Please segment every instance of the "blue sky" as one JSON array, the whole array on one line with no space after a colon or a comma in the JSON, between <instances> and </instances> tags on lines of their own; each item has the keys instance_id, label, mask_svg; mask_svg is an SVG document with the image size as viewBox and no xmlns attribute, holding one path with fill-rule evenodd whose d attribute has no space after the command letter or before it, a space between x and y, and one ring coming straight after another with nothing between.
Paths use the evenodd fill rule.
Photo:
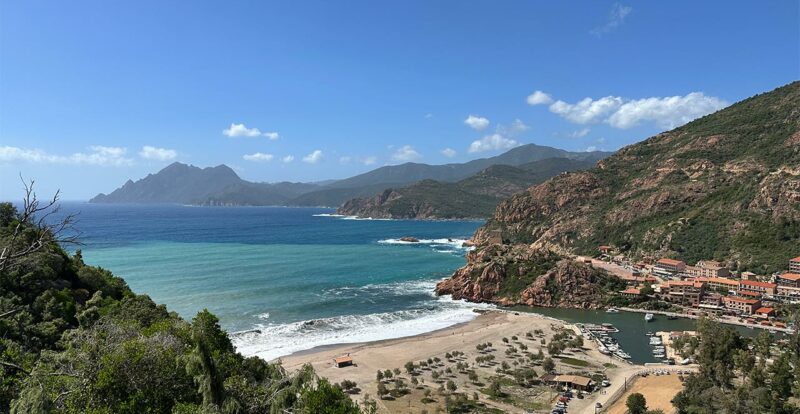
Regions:
<instances>
[{"instance_id":1,"label":"blue sky","mask_svg":"<svg viewBox=\"0 0 800 414\"><path fill-rule=\"evenodd\" d=\"M800 77L800 13L797 1L753 2L607 2L481 1L329 2L27 1L0 0L0 199L19 196L19 174L37 180L41 193L61 188L66 199L85 199L178 161L201 166L229 164L245 179L257 181L307 181L346 177L384 165L412 161L436 164L496 155L517 144L534 143L572 150L614 150L754 94L773 89Z\"/></svg>"}]
</instances>

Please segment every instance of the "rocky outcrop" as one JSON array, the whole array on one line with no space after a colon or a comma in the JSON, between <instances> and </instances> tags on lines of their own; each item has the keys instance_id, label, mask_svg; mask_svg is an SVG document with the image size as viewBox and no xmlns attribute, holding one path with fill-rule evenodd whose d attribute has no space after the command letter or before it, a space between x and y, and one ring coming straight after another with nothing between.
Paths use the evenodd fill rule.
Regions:
<instances>
[{"instance_id":1,"label":"rocky outcrop","mask_svg":"<svg viewBox=\"0 0 800 414\"><path fill-rule=\"evenodd\" d=\"M451 277L437 284L436 291L439 295L449 294L455 299L465 299L470 301L498 303L505 306L517 304L548 307L595 308L602 307L610 292L623 287L625 283L616 277L605 272L560 256L552 251L521 245L512 246L504 245L494 245L471 252L467 255L468 263Z\"/></svg>"}]
</instances>

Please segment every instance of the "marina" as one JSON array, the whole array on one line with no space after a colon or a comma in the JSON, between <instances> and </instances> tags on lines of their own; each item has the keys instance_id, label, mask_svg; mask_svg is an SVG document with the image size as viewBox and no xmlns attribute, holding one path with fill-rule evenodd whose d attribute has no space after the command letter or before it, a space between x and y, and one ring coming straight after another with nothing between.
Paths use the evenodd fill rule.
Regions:
<instances>
[{"instance_id":1,"label":"marina","mask_svg":"<svg viewBox=\"0 0 800 414\"><path fill-rule=\"evenodd\" d=\"M693 331L696 325L696 320L684 318L671 319L656 312L652 312L655 317L649 322L645 321L643 313L631 312L621 309L616 313L605 310L571 309L547 308L520 306L509 308L514 311L535 313L565 321L576 325L581 324L587 331L593 335L590 339L597 343L596 336L604 346L599 349L613 359L618 361L622 359L638 364L666 362L667 352L654 354L656 347L664 344L650 344L656 332ZM744 336L755 336L759 332L742 326L728 325ZM619 356L613 351L614 347L622 352Z\"/></svg>"}]
</instances>

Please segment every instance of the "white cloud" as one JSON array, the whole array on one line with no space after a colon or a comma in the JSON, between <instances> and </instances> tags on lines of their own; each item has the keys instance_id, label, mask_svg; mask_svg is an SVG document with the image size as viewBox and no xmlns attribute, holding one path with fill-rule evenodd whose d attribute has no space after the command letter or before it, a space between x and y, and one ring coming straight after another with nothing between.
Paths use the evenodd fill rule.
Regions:
<instances>
[{"instance_id":1,"label":"white cloud","mask_svg":"<svg viewBox=\"0 0 800 414\"><path fill-rule=\"evenodd\" d=\"M127 149L120 147L95 146L88 147L89 152L80 152L69 155L62 155L50 154L44 151L37 149L30 149L8 146L0 146L0 162L12 162L19 161L37 163L71 164L80 165L117 166L133 165L133 160L125 157Z\"/></svg>"},{"instance_id":2,"label":"white cloud","mask_svg":"<svg viewBox=\"0 0 800 414\"><path fill-rule=\"evenodd\" d=\"M474 141L469 145L468 152L471 153L482 152L495 150L510 149L520 144L514 139L507 138L501 134L495 132L495 134L484 136L482 139Z\"/></svg>"},{"instance_id":3,"label":"white cloud","mask_svg":"<svg viewBox=\"0 0 800 414\"><path fill-rule=\"evenodd\" d=\"M431 113L427 113L424 117L426 118L424 119L431 119L435 116Z\"/></svg>"},{"instance_id":4,"label":"white cloud","mask_svg":"<svg viewBox=\"0 0 800 414\"><path fill-rule=\"evenodd\" d=\"M352 160L352 157L348 156L343 156L339 158L339 163L345 165L345 164L349 164Z\"/></svg>"},{"instance_id":5,"label":"white cloud","mask_svg":"<svg viewBox=\"0 0 800 414\"><path fill-rule=\"evenodd\" d=\"M450 148L446 148L442 150L441 149L441 154L448 158L451 158L455 156L456 155L456 151Z\"/></svg>"},{"instance_id":6,"label":"white cloud","mask_svg":"<svg viewBox=\"0 0 800 414\"><path fill-rule=\"evenodd\" d=\"M553 102L553 100L550 95L541 91L537 90L530 94L527 98L527 103L530 105L534 105L549 104Z\"/></svg>"},{"instance_id":7,"label":"white cloud","mask_svg":"<svg viewBox=\"0 0 800 414\"><path fill-rule=\"evenodd\" d=\"M569 137L574 138L579 138L584 137L589 134L590 130L590 128L585 128L578 130L574 131L569 134Z\"/></svg>"},{"instance_id":8,"label":"white cloud","mask_svg":"<svg viewBox=\"0 0 800 414\"><path fill-rule=\"evenodd\" d=\"M707 96L700 92L693 92L684 96L660 97L653 97L634 100L626 99L616 96L607 96L595 100L588 97L576 103L572 104L559 100L549 106L550 111L576 124L584 124L604 122L615 128L622 129L628 129L648 121L663 129L671 129L723 108L729 105L725 100L711 96ZM572 133L571 137L580 137L589 133L588 128Z\"/></svg>"},{"instance_id":9,"label":"white cloud","mask_svg":"<svg viewBox=\"0 0 800 414\"><path fill-rule=\"evenodd\" d=\"M177 157L177 153L175 150L150 146L143 146L139 154L142 158L161 161L166 161L175 159Z\"/></svg>"},{"instance_id":10,"label":"white cloud","mask_svg":"<svg viewBox=\"0 0 800 414\"><path fill-rule=\"evenodd\" d=\"M291 155L286 155L288 156L285 156L280 160L284 163L290 163L294 161L295 157Z\"/></svg>"},{"instance_id":11,"label":"white cloud","mask_svg":"<svg viewBox=\"0 0 800 414\"><path fill-rule=\"evenodd\" d=\"M404 146L396 150L394 154L392 154L391 159L395 161L400 161L405 162L414 161L422 158L422 155L415 150L412 146L408 145L404 145Z\"/></svg>"},{"instance_id":12,"label":"white cloud","mask_svg":"<svg viewBox=\"0 0 800 414\"><path fill-rule=\"evenodd\" d=\"M310 164L315 164L319 162L323 159L323 154L321 150L314 150L313 152L303 157L303 161Z\"/></svg>"},{"instance_id":13,"label":"white cloud","mask_svg":"<svg viewBox=\"0 0 800 414\"><path fill-rule=\"evenodd\" d=\"M229 128L222 130L223 135L230 137L258 137L262 136L266 137L270 140L275 140L279 139L279 134L276 132L266 132L262 133L258 128L247 128L243 123L235 124L237 123L232 123Z\"/></svg>"},{"instance_id":14,"label":"white cloud","mask_svg":"<svg viewBox=\"0 0 800 414\"><path fill-rule=\"evenodd\" d=\"M587 146L589 147L585 148L585 152L593 152L598 150L596 146Z\"/></svg>"},{"instance_id":15,"label":"white cloud","mask_svg":"<svg viewBox=\"0 0 800 414\"><path fill-rule=\"evenodd\" d=\"M603 25L591 30L590 33L598 37L600 37L605 34L614 30L623 24L626 18L632 11L632 7L628 6L624 6L619 3L615 3L610 11L607 22Z\"/></svg>"},{"instance_id":16,"label":"white cloud","mask_svg":"<svg viewBox=\"0 0 800 414\"><path fill-rule=\"evenodd\" d=\"M464 123L469 126L469 127L479 131L484 130L490 123L489 119L482 117L473 115L469 115L465 120Z\"/></svg>"},{"instance_id":17,"label":"white cloud","mask_svg":"<svg viewBox=\"0 0 800 414\"><path fill-rule=\"evenodd\" d=\"M612 127L626 129L634 127L643 121L653 121L659 128L671 129L728 106L727 102L716 97L706 96L700 92L695 92L682 96L676 96L660 98L654 97L630 101L625 103L613 114L606 120Z\"/></svg>"},{"instance_id":18,"label":"white cloud","mask_svg":"<svg viewBox=\"0 0 800 414\"><path fill-rule=\"evenodd\" d=\"M584 124L598 121L621 106L624 100L620 97L608 96L595 100L588 97L574 104L570 104L560 100L553 103L548 107L550 111L557 114L574 123Z\"/></svg>"},{"instance_id":19,"label":"white cloud","mask_svg":"<svg viewBox=\"0 0 800 414\"><path fill-rule=\"evenodd\" d=\"M366 156L362 161L363 164L369 166L367 165L372 165L376 163L377 162L377 158L373 156Z\"/></svg>"},{"instance_id":20,"label":"white cloud","mask_svg":"<svg viewBox=\"0 0 800 414\"><path fill-rule=\"evenodd\" d=\"M252 154L247 154L243 156L243 159L248 161L259 162L268 162L270 161L275 157L271 154L259 152L257 152Z\"/></svg>"}]
</instances>

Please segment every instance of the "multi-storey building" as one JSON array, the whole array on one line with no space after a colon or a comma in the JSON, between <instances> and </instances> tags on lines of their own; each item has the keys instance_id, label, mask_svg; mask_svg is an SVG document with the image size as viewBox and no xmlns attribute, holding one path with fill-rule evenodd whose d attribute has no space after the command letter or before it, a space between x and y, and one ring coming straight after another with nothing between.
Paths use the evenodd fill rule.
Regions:
<instances>
[{"instance_id":1,"label":"multi-storey building","mask_svg":"<svg viewBox=\"0 0 800 414\"><path fill-rule=\"evenodd\" d=\"M800 287L800 273L794 273L788 272L790 273L784 273L780 275L776 276L775 281L778 285L785 286L796 287Z\"/></svg>"},{"instance_id":2,"label":"multi-storey building","mask_svg":"<svg viewBox=\"0 0 800 414\"><path fill-rule=\"evenodd\" d=\"M800 256L794 258L789 261L789 271L795 273L800 273Z\"/></svg>"},{"instance_id":3,"label":"multi-storey building","mask_svg":"<svg viewBox=\"0 0 800 414\"><path fill-rule=\"evenodd\" d=\"M671 302L683 305L692 306L699 304L704 291L705 285L704 283L695 281L681 281L673 280L661 285L661 289L662 297Z\"/></svg>"},{"instance_id":4,"label":"multi-storey building","mask_svg":"<svg viewBox=\"0 0 800 414\"><path fill-rule=\"evenodd\" d=\"M757 293L764 295L774 295L776 291L777 284L773 283L757 281L753 280L740 280L739 283L739 291L747 291Z\"/></svg>"},{"instance_id":5,"label":"multi-storey building","mask_svg":"<svg viewBox=\"0 0 800 414\"><path fill-rule=\"evenodd\" d=\"M726 291L739 289L739 281L734 280L725 278L715 277L698 277L689 280L691 280L704 283L710 288L717 290L722 290Z\"/></svg>"},{"instance_id":6,"label":"multi-storey building","mask_svg":"<svg viewBox=\"0 0 800 414\"><path fill-rule=\"evenodd\" d=\"M730 277L730 271L719 262L715 261L700 261L694 266L686 266L686 273L693 277Z\"/></svg>"},{"instance_id":7,"label":"multi-storey building","mask_svg":"<svg viewBox=\"0 0 800 414\"><path fill-rule=\"evenodd\" d=\"M674 277L685 272L686 266L684 262L682 261L667 258L663 258L658 260L653 268L653 273L659 276L669 278Z\"/></svg>"},{"instance_id":8,"label":"multi-storey building","mask_svg":"<svg viewBox=\"0 0 800 414\"><path fill-rule=\"evenodd\" d=\"M761 307L761 301L754 299L750 299L732 296L723 297L723 304L725 308L731 310L744 314L748 315L752 315L755 311L757 309Z\"/></svg>"}]
</instances>

